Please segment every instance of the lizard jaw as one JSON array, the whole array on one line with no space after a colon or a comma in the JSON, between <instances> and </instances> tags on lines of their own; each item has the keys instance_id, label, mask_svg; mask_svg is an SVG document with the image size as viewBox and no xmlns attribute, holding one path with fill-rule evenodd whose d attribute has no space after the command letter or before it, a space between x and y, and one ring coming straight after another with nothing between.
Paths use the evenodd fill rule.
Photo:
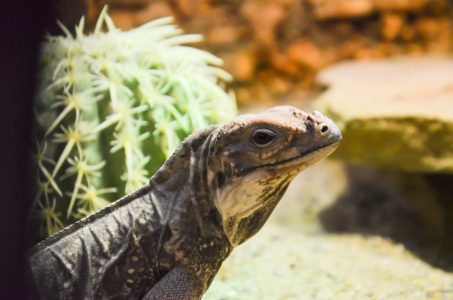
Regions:
<instances>
[{"instance_id":1,"label":"lizard jaw","mask_svg":"<svg viewBox=\"0 0 453 300\"><path fill-rule=\"evenodd\" d=\"M237 185L232 184L226 188L217 191L217 195L215 204L222 218L225 233L232 246L235 247L249 237L239 230L240 223L245 219L250 218L256 211L276 202L264 196L259 202L253 195L260 195L267 184L263 184L269 179L260 180L260 178L272 178L281 177L275 186L287 186L296 175L304 169L332 153L339 145L339 141L325 145L303 152L299 155L277 163L264 165L246 170L238 177L242 178ZM243 199L243 201L236 201L239 199ZM277 196L280 200L281 195Z\"/></svg>"},{"instance_id":2,"label":"lizard jaw","mask_svg":"<svg viewBox=\"0 0 453 300\"><path fill-rule=\"evenodd\" d=\"M279 169L291 167L295 166L299 166L305 168L328 156L333 153L340 143L340 139L338 141L328 144L315 147L311 149L298 151L299 155L285 160L270 164L265 164L257 166L244 170L240 171L237 175L242 176L246 175L258 169Z\"/></svg>"},{"instance_id":3,"label":"lizard jaw","mask_svg":"<svg viewBox=\"0 0 453 300\"><path fill-rule=\"evenodd\" d=\"M340 141L339 141L328 144L319 146L311 149L300 151L300 155L272 165L277 168L299 165L305 168L332 154L340 144Z\"/></svg>"}]
</instances>

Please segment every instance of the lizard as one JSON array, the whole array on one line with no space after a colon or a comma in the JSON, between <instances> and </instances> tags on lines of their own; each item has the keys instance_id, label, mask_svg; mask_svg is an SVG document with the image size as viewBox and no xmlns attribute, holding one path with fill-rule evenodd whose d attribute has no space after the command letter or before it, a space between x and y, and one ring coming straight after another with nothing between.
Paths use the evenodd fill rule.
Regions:
<instances>
[{"instance_id":1,"label":"lizard","mask_svg":"<svg viewBox=\"0 0 453 300\"><path fill-rule=\"evenodd\" d=\"M260 230L283 195L292 179L304 169L332 153L341 141L341 132L332 121L318 112L307 113L292 106L277 106L260 113L240 115L228 123L210 126L197 131L184 140L179 147L141 189L116 201L96 213L69 226L58 233L36 244L30 251L29 264L32 282L43 299L200 299L211 283L222 263L236 246L241 244Z\"/></svg>"}]
</instances>

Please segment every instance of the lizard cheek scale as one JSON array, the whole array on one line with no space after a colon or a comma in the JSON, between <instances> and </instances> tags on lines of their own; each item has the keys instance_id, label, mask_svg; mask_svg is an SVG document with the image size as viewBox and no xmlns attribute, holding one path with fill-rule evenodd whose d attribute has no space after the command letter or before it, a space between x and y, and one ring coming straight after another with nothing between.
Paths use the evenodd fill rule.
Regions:
<instances>
[{"instance_id":1,"label":"lizard cheek scale","mask_svg":"<svg viewBox=\"0 0 453 300\"><path fill-rule=\"evenodd\" d=\"M116 201L100 211L77 222L36 245L30 250L29 263L32 279L42 299L200 299L211 283L222 263L236 246L242 243L260 230L284 194L292 179L305 168L324 158L334 151L341 139L341 133L334 123L319 112L307 113L291 106L279 106L260 113L239 116L228 123L209 127L197 131L187 138L143 188Z\"/></svg>"}]
</instances>

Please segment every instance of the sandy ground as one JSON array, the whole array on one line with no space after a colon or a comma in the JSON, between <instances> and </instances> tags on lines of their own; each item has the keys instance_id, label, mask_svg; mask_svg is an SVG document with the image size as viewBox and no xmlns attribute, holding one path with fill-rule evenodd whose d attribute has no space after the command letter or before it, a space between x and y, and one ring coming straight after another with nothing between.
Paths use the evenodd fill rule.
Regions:
<instances>
[{"instance_id":1,"label":"sandy ground","mask_svg":"<svg viewBox=\"0 0 453 300\"><path fill-rule=\"evenodd\" d=\"M257 235L236 249L223 265L203 300L237 299L258 300L297 299L421 299L453 299L453 274L432 267L414 256L401 245L380 237L364 236L356 234L346 234L338 235L326 233L319 224L316 216L319 211L328 206L345 187L344 175L338 163L326 162L313 167L305 172L295 180L272 217Z\"/></svg>"}]
</instances>

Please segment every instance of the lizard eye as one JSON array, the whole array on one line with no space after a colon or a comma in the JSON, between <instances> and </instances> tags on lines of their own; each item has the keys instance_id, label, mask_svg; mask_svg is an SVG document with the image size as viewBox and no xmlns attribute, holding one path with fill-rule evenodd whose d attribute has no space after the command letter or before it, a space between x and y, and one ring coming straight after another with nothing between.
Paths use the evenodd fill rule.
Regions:
<instances>
[{"instance_id":1,"label":"lizard eye","mask_svg":"<svg viewBox=\"0 0 453 300\"><path fill-rule=\"evenodd\" d=\"M253 132L251 139L252 143L256 146L261 147L265 147L271 145L274 141L276 139L277 135L274 131L267 129L258 129Z\"/></svg>"}]
</instances>

